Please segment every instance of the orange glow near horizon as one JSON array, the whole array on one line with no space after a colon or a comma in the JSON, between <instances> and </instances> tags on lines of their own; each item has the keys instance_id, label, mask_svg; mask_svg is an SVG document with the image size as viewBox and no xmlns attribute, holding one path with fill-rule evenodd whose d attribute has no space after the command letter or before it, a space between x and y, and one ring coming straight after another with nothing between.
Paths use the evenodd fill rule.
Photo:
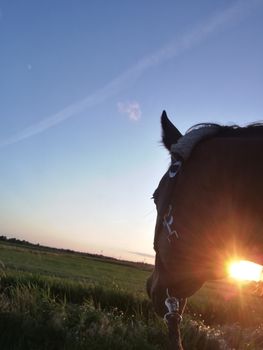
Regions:
<instances>
[{"instance_id":1,"label":"orange glow near horizon","mask_svg":"<svg viewBox=\"0 0 263 350\"><path fill-rule=\"evenodd\" d=\"M233 261L228 264L228 271L229 277L239 281L257 281L263 280L262 266L258 264L254 263L250 261L241 260L239 261Z\"/></svg>"}]
</instances>

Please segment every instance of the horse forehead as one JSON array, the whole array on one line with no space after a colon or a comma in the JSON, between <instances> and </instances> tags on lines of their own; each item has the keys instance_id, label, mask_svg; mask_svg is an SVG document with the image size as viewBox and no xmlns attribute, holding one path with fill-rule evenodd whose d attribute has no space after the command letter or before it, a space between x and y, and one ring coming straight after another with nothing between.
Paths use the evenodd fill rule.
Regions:
<instances>
[{"instance_id":1,"label":"horse forehead","mask_svg":"<svg viewBox=\"0 0 263 350\"><path fill-rule=\"evenodd\" d=\"M243 192L242 185L260 189L262 186L263 166L263 137L259 138L237 137L233 138L229 137L216 137L209 140L204 141L197 145L193 151L191 156L188 161L184 164L181 172L179 173L175 183L175 197L178 192L187 192L191 191L194 197L196 191L201 191L204 195L208 189L216 192L220 185L224 188L233 189L233 185L240 185L239 191Z\"/></svg>"},{"instance_id":2,"label":"horse forehead","mask_svg":"<svg viewBox=\"0 0 263 350\"><path fill-rule=\"evenodd\" d=\"M201 142L196 145L193 151L197 151L198 150L203 152L205 151L209 153L214 152L219 153L227 149L232 154L238 154L239 152L243 152L250 151L256 147L263 147L263 132L261 136L252 136L248 135L244 136L216 136L212 138L205 140Z\"/></svg>"},{"instance_id":3,"label":"horse forehead","mask_svg":"<svg viewBox=\"0 0 263 350\"><path fill-rule=\"evenodd\" d=\"M251 172L257 167L263 170L262 164L261 162L263 158L263 137L258 137L254 138L248 137L215 137L201 142L195 146L189 159L184 165L183 173L185 174L185 169L197 166L199 171L203 170L208 171L212 170L217 166L230 168L235 165L244 165L248 164L251 168ZM191 168L193 177L196 175Z\"/></svg>"},{"instance_id":4,"label":"horse forehead","mask_svg":"<svg viewBox=\"0 0 263 350\"><path fill-rule=\"evenodd\" d=\"M210 222L209 215L216 220L219 215L223 216L229 205L233 205L228 215L234 215L234 210L241 212L240 204L248 211L258 211L258 208L263 208L263 152L258 152L263 149L263 138L231 137L215 137L211 139L204 141L197 145L188 161L186 161L176 178L170 179L166 173L161 180L158 189L158 213L155 237L155 243L162 228L163 213L164 215L168 209L169 205L172 205L174 218L176 224L182 222L187 228L189 225L188 221L190 217L199 223L199 216L205 224L205 222ZM217 223L217 227L221 226Z\"/></svg>"},{"instance_id":5,"label":"horse forehead","mask_svg":"<svg viewBox=\"0 0 263 350\"><path fill-rule=\"evenodd\" d=\"M201 142L195 146L189 159L184 163L182 168L174 179L170 179L167 171L162 177L154 194L161 209L172 193L172 201L176 200L178 193L182 193L179 197L189 195L190 191L193 197L196 191L206 193L208 189L215 191L221 184L225 187L231 187L232 183L243 185L252 182L253 187L262 188L263 181L259 180L263 177L263 137L215 137Z\"/></svg>"}]
</instances>

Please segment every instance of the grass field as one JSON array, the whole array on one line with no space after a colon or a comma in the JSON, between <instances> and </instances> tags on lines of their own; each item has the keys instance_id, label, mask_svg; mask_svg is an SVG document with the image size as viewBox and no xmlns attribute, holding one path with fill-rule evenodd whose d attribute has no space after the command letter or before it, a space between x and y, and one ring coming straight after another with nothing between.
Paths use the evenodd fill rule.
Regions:
<instances>
[{"instance_id":1,"label":"grass field","mask_svg":"<svg viewBox=\"0 0 263 350\"><path fill-rule=\"evenodd\" d=\"M66 349L146 349L167 349L167 330L162 320L155 316L145 292L145 282L150 273L149 266L131 264L103 258L44 249L35 246L31 247L5 242L0 242L0 349L47 349L51 350ZM183 341L186 350L248 349L253 350L263 349L263 341L262 318L263 312L262 299L240 291L235 286L224 283L210 283L205 286L189 300L182 326Z\"/></svg>"}]
</instances>

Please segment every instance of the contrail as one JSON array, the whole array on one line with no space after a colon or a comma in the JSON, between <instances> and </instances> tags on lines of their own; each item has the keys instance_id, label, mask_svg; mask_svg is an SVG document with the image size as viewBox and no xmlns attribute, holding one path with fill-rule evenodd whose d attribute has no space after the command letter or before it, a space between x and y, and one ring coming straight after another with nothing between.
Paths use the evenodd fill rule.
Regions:
<instances>
[{"instance_id":1,"label":"contrail","mask_svg":"<svg viewBox=\"0 0 263 350\"><path fill-rule=\"evenodd\" d=\"M224 30L229 26L237 23L250 14L250 10L263 3L263 0L253 0L247 1L243 0L239 0L230 7L212 16L198 26L193 30L183 35L178 39L163 47L152 54L144 58L131 67L126 71L97 91L81 100L69 105L60 111L26 128L14 135L0 142L0 148L17 143L30 137L43 132L89 108L103 102L111 97L116 95L127 86L133 84L142 76L144 72L155 66L162 64L178 56L188 50L201 43L217 32Z\"/></svg>"}]
</instances>

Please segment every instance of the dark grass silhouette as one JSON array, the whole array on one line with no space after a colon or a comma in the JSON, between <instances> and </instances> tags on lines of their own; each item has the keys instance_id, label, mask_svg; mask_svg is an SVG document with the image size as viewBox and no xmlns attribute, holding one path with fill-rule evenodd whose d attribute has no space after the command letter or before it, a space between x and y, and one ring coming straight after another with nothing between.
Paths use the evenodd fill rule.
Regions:
<instances>
[{"instance_id":1,"label":"dark grass silhouette","mask_svg":"<svg viewBox=\"0 0 263 350\"><path fill-rule=\"evenodd\" d=\"M0 245L0 258L1 262L0 275L0 350L16 349L92 349L135 349L154 349L165 350L167 346L167 330L162 320L155 316L149 299L140 291L144 289L144 281L150 272L136 268L129 269L129 279L127 273L127 266L89 259L84 259L86 265L78 268L83 258L62 252L54 255L53 251L37 251L14 244ZM209 350L226 349L229 345L237 349L247 349L246 344L250 343L250 350L263 349L263 335L260 325L262 311L261 299L246 298L240 310L240 295L236 294L226 300L226 294L215 294L215 290L223 292L223 287L211 285L204 288L194 297L190 298L182 326L182 336L185 350ZM233 324L233 314L244 315L243 323ZM111 276L112 284L102 274ZM33 262L35 265L30 273L30 266ZM96 271L90 279L92 268ZM89 278L85 278L85 271ZM31 262L27 266L26 261Z\"/></svg>"}]
</instances>

